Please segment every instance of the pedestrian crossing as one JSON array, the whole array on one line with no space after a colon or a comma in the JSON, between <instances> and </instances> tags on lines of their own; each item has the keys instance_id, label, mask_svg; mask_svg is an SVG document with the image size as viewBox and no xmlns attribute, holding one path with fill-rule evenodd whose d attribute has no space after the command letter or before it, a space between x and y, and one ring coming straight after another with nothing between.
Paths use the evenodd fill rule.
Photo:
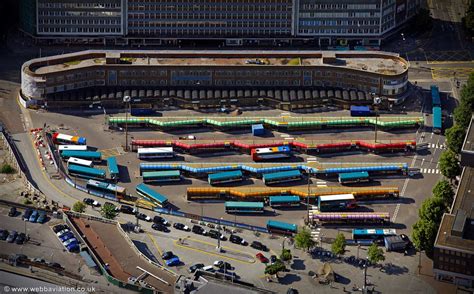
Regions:
<instances>
[{"instance_id":1,"label":"pedestrian crossing","mask_svg":"<svg viewBox=\"0 0 474 294\"><path fill-rule=\"evenodd\" d=\"M440 170L436 168L420 168L420 172L426 174L441 174Z\"/></svg>"},{"instance_id":2,"label":"pedestrian crossing","mask_svg":"<svg viewBox=\"0 0 474 294\"><path fill-rule=\"evenodd\" d=\"M429 146L430 149L446 149L446 146L443 144L438 144L430 143Z\"/></svg>"}]
</instances>

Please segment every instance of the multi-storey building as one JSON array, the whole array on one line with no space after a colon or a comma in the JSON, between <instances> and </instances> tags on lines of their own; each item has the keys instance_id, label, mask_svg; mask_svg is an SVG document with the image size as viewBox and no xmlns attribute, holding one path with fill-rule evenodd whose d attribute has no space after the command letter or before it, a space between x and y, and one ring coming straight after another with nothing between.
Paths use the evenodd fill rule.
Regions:
<instances>
[{"instance_id":1,"label":"multi-storey building","mask_svg":"<svg viewBox=\"0 0 474 294\"><path fill-rule=\"evenodd\" d=\"M169 43L178 45L182 42L207 41L230 45L275 44L282 45L296 41L327 46L368 45L378 46L382 40L394 33L408 20L414 16L420 5L420 0L226 0L220 1L198 0L191 1L177 0L164 1L146 0L22 0L21 24L25 32L36 30L35 34L39 39L89 41L100 38L104 42L111 40L115 43L143 45ZM35 18L36 26L32 27L31 18ZM35 7L35 12L28 11Z\"/></svg>"},{"instance_id":2,"label":"multi-storey building","mask_svg":"<svg viewBox=\"0 0 474 294\"><path fill-rule=\"evenodd\" d=\"M454 201L449 213L445 213L442 219L434 246L433 269L436 279L448 282L471 289L471 291L474 286L474 191L474 118L473 116L461 152L461 164L465 165L461 177Z\"/></svg>"},{"instance_id":3,"label":"multi-storey building","mask_svg":"<svg viewBox=\"0 0 474 294\"><path fill-rule=\"evenodd\" d=\"M121 102L121 97L128 95L141 100L159 104L170 99L185 104L180 106L217 106L221 103L229 103L231 99L237 104L256 104L266 101L282 108L295 108L312 107L319 104L329 103L329 99L342 104L371 104L373 99L370 94L387 98L396 104L406 97L408 77L408 63L396 54L376 51L357 52L353 51L158 51L84 51L75 53L30 60L23 65L21 95L23 103L48 105L49 108L91 104L92 102L118 106Z\"/></svg>"}]
</instances>

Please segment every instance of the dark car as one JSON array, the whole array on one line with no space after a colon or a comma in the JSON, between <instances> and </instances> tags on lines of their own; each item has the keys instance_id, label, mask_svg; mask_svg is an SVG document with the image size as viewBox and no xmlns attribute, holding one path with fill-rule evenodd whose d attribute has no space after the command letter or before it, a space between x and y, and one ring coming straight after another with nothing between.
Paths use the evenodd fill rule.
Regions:
<instances>
[{"instance_id":1,"label":"dark car","mask_svg":"<svg viewBox=\"0 0 474 294\"><path fill-rule=\"evenodd\" d=\"M22 215L23 220L27 221L29 220L32 213L33 213L33 209L29 208L27 208L24 212L23 217Z\"/></svg>"},{"instance_id":2,"label":"dark car","mask_svg":"<svg viewBox=\"0 0 474 294\"><path fill-rule=\"evenodd\" d=\"M138 219L146 221L151 222L152 219L150 217L143 213L139 213L137 214L136 215L136 216Z\"/></svg>"},{"instance_id":3,"label":"dark car","mask_svg":"<svg viewBox=\"0 0 474 294\"><path fill-rule=\"evenodd\" d=\"M21 245L19 244L23 244L26 240L26 235L24 233L20 233L20 235L19 233L15 240L15 243Z\"/></svg>"},{"instance_id":4,"label":"dark car","mask_svg":"<svg viewBox=\"0 0 474 294\"><path fill-rule=\"evenodd\" d=\"M174 222L173 227L178 230L189 231L189 227L188 227L185 225L181 223L175 223Z\"/></svg>"},{"instance_id":5,"label":"dark car","mask_svg":"<svg viewBox=\"0 0 474 294\"><path fill-rule=\"evenodd\" d=\"M163 260L167 260L173 257L174 255L171 251L167 251L163 253L161 257L162 257Z\"/></svg>"},{"instance_id":6,"label":"dark car","mask_svg":"<svg viewBox=\"0 0 474 294\"><path fill-rule=\"evenodd\" d=\"M16 207L11 207L9 211L8 216L12 217L16 216L17 212L17 211Z\"/></svg>"},{"instance_id":7,"label":"dark car","mask_svg":"<svg viewBox=\"0 0 474 294\"><path fill-rule=\"evenodd\" d=\"M54 262L55 263L48 263L49 266L57 269L63 269L62 265L58 263Z\"/></svg>"},{"instance_id":8,"label":"dark car","mask_svg":"<svg viewBox=\"0 0 474 294\"><path fill-rule=\"evenodd\" d=\"M6 230L0 230L0 240L6 240L9 235L9 232Z\"/></svg>"},{"instance_id":9,"label":"dark car","mask_svg":"<svg viewBox=\"0 0 474 294\"><path fill-rule=\"evenodd\" d=\"M276 255L271 255L270 257L270 261L272 264L276 262L277 260L277 259Z\"/></svg>"},{"instance_id":10,"label":"dark car","mask_svg":"<svg viewBox=\"0 0 474 294\"><path fill-rule=\"evenodd\" d=\"M167 221L167 220L160 216L154 216L153 221L155 223L166 225L170 224Z\"/></svg>"},{"instance_id":11,"label":"dark car","mask_svg":"<svg viewBox=\"0 0 474 294\"><path fill-rule=\"evenodd\" d=\"M60 224L59 224L55 226L54 225L53 230L56 234L57 233L69 227L66 226L68 225Z\"/></svg>"},{"instance_id":12,"label":"dark car","mask_svg":"<svg viewBox=\"0 0 474 294\"><path fill-rule=\"evenodd\" d=\"M9 243L13 243L18 235L17 231L14 231L10 232L10 233L6 239L7 242Z\"/></svg>"},{"instance_id":13,"label":"dark car","mask_svg":"<svg viewBox=\"0 0 474 294\"><path fill-rule=\"evenodd\" d=\"M196 264L195 264L190 267L189 270L190 273L194 273L196 270L201 269L204 267L204 264L200 263Z\"/></svg>"},{"instance_id":14,"label":"dark car","mask_svg":"<svg viewBox=\"0 0 474 294\"><path fill-rule=\"evenodd\" d=\"M289 288L287 291L287 294L298 294L299 293L298 290L297 290L293 288Z\"/></svg>"},{"instance_id":15,"label":"dark car","mask_svg":"<svg viewBox=\"0 0 474 294\"><path fill-rule=\"evenodd\" d=\"M39 214L38 218L37 218L36 222L41 224L45 223L47 219L47 215L46 212L42 211Z\"/></svg>"},{"instance_id":16,"label":"dark car","mask_svg":"<svg viewBox=\"0 0 474 294\"><path fill-rule=\"evenodd\" d=\"M235 244L246 245L247 243L244 239L237 235L232 234L231 236L230 234L229 241Z\"/></svg>"},{"instance_id":17,"label":"dark car","mask_svg":"<svg viewBox=\"0 0 474 294\"><path fill-rule=\"evenodd\" d=\"M232 268L231 264L230 263L219 260L217 261L215 261L213 265L220 269L222 269L231 270Z\"/></svg>"},{"instance_id":18,"label":"dark car","mask_svg":"<svg viewBox=\"0 0 474 294\"><path fill-rule=\"evenodd\" d=\"M83 202L88 205L97 207L100 206L100 203L97 201L90 198L85 198L84 197Z\"/></svg>"},{"instance_id":19,"label":"dark car","mask_svg":"<svg viewBox=\"0 0 474 294\"><path fill-rule=\"evenodd\" d=\"M221 240L225 240L225 239L224 235L220 234L218 231L214 230L210 230L208 233L208 234L211 238L216 239L220 238Z\"/></svg>"},{"instance_id":20,"label":"dark car","mask_svg":"<svg viewBox=\"0 0 474 294\"><path fill-rule=\"evenodd\" d=\"M127 214L133 214L135 213L135 209L133 207L126 205L121 205L120 210L120 212Z\"/></svg>"},{"instance_id":21,"label":"dark car","mask_svg":"<svg viewBox=\"0 0 474 294\"><path fill-rule=\"evenodd\" d=\"M206 233L206 232L202 227L198 225L194 225L192 229L192 232L196 234L203 235L207 234Z\"/></svg>"},{"instance_id":22,"label":"dark car","mask_svg":"<svg viewBox=\"0 0 474 294\"><path fill-rule=\"evenodd\" d=\"M152 229L159 231L165 232L169 232L169 230L165 225L161 224L154 223L153 225L152 223Z\"/></svg>"},{"instance_id":23,"label":"dark car","mask_svg":"<svg viewBox=\"0 0 474 294\"><path fill-rule=\"evenodd\" d=\"M250 246L255 249L265 251L265 252L269 250L268 249L265 245L260 242L256 241L253 241Z\"/></svg>"}]
</instances>

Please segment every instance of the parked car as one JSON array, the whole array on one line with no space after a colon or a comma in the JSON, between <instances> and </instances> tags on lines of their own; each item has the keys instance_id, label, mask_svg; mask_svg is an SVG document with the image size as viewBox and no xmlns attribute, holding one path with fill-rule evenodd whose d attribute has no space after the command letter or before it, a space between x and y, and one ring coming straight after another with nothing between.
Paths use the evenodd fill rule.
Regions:
<instances>
[{"instance_id":1,"label":"parked car","mask_svg":"<svg viewBox=\"0 0 474 294\"><path fill-rule=\"evenodd\" d=\"M271 254L270 259L271 264L275 263L277 260L277 259L276 255L272 255Z\"/></svg>"},{"instance_id":2,"label":"parked car","mask_svg":"<svg viewBox=\"0 0 474 294\"><path fill-rule=\"evenodd\" d=\"M68 228L67 225L61 224L59 224L55 226L54 225L53 230L56 234L57 233L63 230Z\"/></svg>"},{"instance_id":3,"label":"parked car","mask_svg":"<svg viewBox=\"0 0 474 294\"><path fill-rule=\"evenodd\" d=\"M161 256L163 260L167 260L173 257L174 256L173 252L169 251L167 251L163 253L162 256Z\"/></svg>"},{"instance_id":4,"label":"parked car","mask_svg":"<svg viewBox=\"0 0 474 294\"><path fill-rule=\"evenodd\" d=\"M64 269L61 264L54 262L53 263L49 262L48 264L47 262L48 266L58 269Z\"/></svg>"},{"instance_id":5,"label":"parked car","mask_svg":"<svg viewBox=\"0 0 474 294\"><path fill-rule=\"evenodd\" d=\"M151 217L150 217L143 213L139 213L136 215L138 219L148 221L146 222L150 222L152 221Z\"/></svg>"},{"instance_id":6,"label":"parked car","mask_svg":"<svg viewBox=\"0 0 474 294\"><path fill-rule=\"evenodd\" d=\"M16 216L17 212L17 211L16 207L11 207L9 211L8 216L12 217Z\"/></svg>"},{"instance_id":7,"label":"parked car","mask_svg":"<svg viewBox=\"0 0 474 294\"><path fill-rule=\"evenodd\" d=\"M206 235L207 233L202 227L198 225L194 225L192 229L192 232L196 234L202 235Z\"/></svg>"},{"instance_id":8,"label":"parked car","mask_svg":"<svg viewBox=\"0 0 474 294\"><path fill-rule=\"evenodd\" d=\"M11 231L7 238L6 239L7 242L9 243L13 243L18 235L17 231Z\"/></svg>"},{"instance_id":9,"label":"parked car","mask_svg":"<svg viewBox=\"0 0 474 294\"><path fill-rule=\"evenodd\" d=\"M169 232L170 231L165 225L161 224L154 223L153 225L152 223L152 229L159 231L165 232Z\"/></svg>"},{"instance_id":10,"label":"parked car","mask_svg":"<svg viewBox=\"0 0 474 294\"><path fill-rule=\"evenodd\" d=\"M60 237L58 238L62 241L60 242L64 242L74 237L74 234L72 232L68 232L64 234Z\"/></svg>"},{"instance_id":11,"label":"parked car","mask_svg":"<svg viewBox=\"0 0 474 294\"><path fill-rule=\"evenodd\" d=\"M24 212L23 217L22 215L23 220L28 221L30 217L33 212L33 209L29 208L27 208Z\"/></svg>"},{"instance_id":12,"label":"parked car","mask_svg":"<svg viewBox=\"0 0 474 294\"><path fill-rule=\"evenodd\" d=\"M239 244L244 246L248 244L247 243L244 239L237 235L232 234L229 238L230 242L234 243L235 244Z\"/></svg>"},{"instance_id":13,"label":"parked car","mask_svg":"<svg viewBox=\"0 0 474 294\"><path fill-rule=\"evenodd\" d=\"M120 210L120 212L127 214L135 214L135 209L133 207L126 205L121 205Z\"/></svg>"},{"instance_id":14,"label":"parked car","mask_svg":"<svg viewBox=\"0 0 474 294\"><path fill-rule=\"evenodd\" d=\"M297 294L299 293L297 289L291 288L289 288L286 293L287 294Z\"/></svg>"},{"instance_id":15,"label":"parked car","mask_svg":"<svg viewBox=\"0 0 474 294\"><path fill-rule=\"evenodd\" d=\"M60 237L64 234L68 233L69 232L71 231L67 228L64 229L56 233L57 236Z\"/></svg>"},{"instance_id":16,"label":"parked car","mask_svg":"<svg viewBox=\"0 0 474 294\"><path fill-rule=\"evenodd\" d=\"M267 252L268 250L268 249L265 245L260 242L257 241L253 241L250 246L255 249L260 250Z\"/></svg>"},{"instance_id":17,"label":"parked car","mask_svg":"<svg viewBox=\"0 0 474 294\"><path fill-rule=\"evenodd\" d=\"M37 263L45 264L46 262L45 260L39 257L37 257L31 260L34 262Z\"/></svg>"},{"instance_id":18,"label":"parked car","mask_svg":"<svg viewBox=\"0 0 474 294\"><path fill-rule=\"evenodd\" d=\"M3 228L0 232L0 240L6 240L9 235L9 234L8 230L3 230Z\"/></svg>"},{"instance_id":19,"label":"parked car","mask_svg":"<svg viewBox=\"0 0 474 294\"><path fill-rule=\"evenodd\" d=\"M40 212L38 217L36 221L36 222L42 224L46 222L47 216L46 212L42 211L43 212Z\"/></svg>"},{"instance_id":20,"label":"parked car","mask_svg":"<svg viewBox=\"0 0 474 294\"><path fill-rule=\"evenodd\" d=\"M178 230L188 231L190 230L189 227L181 223L175 223L174 222L173 227Z\"/></svg>"},{"instance_id":21,"label":"parked car","mask_svg":"<svg viewBox=\"0 0 474 294\"><path fill-rule=\"evenodd\" d=\"M153 221L155 223L157 223L162 224L166 226L169 225L168 221L162 217L160 216L154 216Z\"/></svg>"},{"instance_id":22,"label":"parked car","mask_svg":"<svg viewBox=\"0 0 474 294\"><path fill-rule=\"evenodd\" d=\"M208 233L208 234L211 238L216 239L221 238L219 239L224 240L226 239L224 235L219 233L218 231L214 230L210 230Z\"/></svg>"},{"instance_id":23,"label":"parked car","mask_svg":"<svg viewBox=\"0 0 474 294\"><path fill-rule=\"evenodd\" d=\"M200 263L196 264L195 264L190 267L189 270L190 273L194 273L196 270L204 268L204 264Z\"/></svg>"},{"instance_id":24,"label":"parked car","mask_svg":"<svg viewBox=\"0 0 474 294\"><path fill-rule=\"evenodd\" d=\"M34 210L30 216L29 218L29 222L36 222L36 221L39 216L39 212L36 210Z\"/></svg>"},{"instance_id":25,"label":"parked car","mask_svg":"<svg viewBox=\"0 0 474 294\"><path fill-rule=\"evenodd\" d=\"M223 268L228 269L232 269L232 267L230 263L222 261L223 260L218 260L213 263L214 266L220 269Z\"/></svg>"},{"instance_id":26,"label":"parked car","mask_svg":"<svg viewBox=\"0 0 474 294\"><path fill-rule=\"evenodd\" d=\"M169 266L174 266L180 264L180 259L176 256L173 257L166 261L166 265Z\"/></svg>"},{"instance_id":27,"label":"parked car","mask_svg":"<svg viewBox=\"0 0 474 294\"><path fill-rule=\"evenodd\" d=\"M18 235L15 240L15 243L20 245L24 243L25 243L26 239L26 235L25 233L22 233L18 234Z\"/></svg>"},{"instance_id":28,"label":"parked car","mask_svg":"<svg viewBox=\"0 0 474 294\"><path fill-rule=\"evenodd\" d=\"M78 243L77 242L73 242L71 243L64 247L66 247L66 249L70 252L75 252L79 251L80 248Z\"/></svg>"},{"instance_id":29,"label":"parked car","mask_svg":"<svg viewBox=\"0 0 474 294\"><path fill-rule=\"evenodd\" d=\"M75 238L71 238L63 242L63 245L66 246L67 246L72 243L78 243L77 239Z\"/></svg>"},{"instance_id":30,"label":"parked car","mask_svg":"<svg viewBox=\"0 0 474 294\"><path fill-rule=\"evenodd\" d=\"M256 258L263 263L267 263L269 262L268 258L264 256L261 252L260 252L256 254Z\"/></svg>"},{"instance_id":31,"label":"parked car","mask_svg":"<svg viewBox=\"0 0 474 294\"><path fill-rule=\"evenodd\" d=\"M83 201L85 204L96 207L100 206L100 203L97 201L93 199L89 198L84 198Z\"/></svg>"}]
</instances>

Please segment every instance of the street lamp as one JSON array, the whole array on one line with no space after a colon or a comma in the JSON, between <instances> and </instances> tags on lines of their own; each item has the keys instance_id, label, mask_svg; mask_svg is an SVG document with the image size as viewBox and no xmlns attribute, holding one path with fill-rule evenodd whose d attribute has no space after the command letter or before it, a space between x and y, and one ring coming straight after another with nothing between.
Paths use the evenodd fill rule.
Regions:
<instances>
[{"instance_id":1,"label":"street lamp","mask_svg":"<svg viewBox=\"0 0 474 294\"><path fill-rule=\"evenodd\" d=\"M218 225L218 232L217 245L216 250L219 252L221 252L220 240L221 238L221 220L223 219L222 216L219 220Z\"/></svg>"},{"instance_id":2,"label":"street lamp","mask_svg":"<svg viewBox=\"0 0 474 294\"><path fill-rule=\"evenodd\" d=\"M130 107L131 96L124 96L123 98L123 102L125 105L125 113L126 117L125 126L125 151L128 151L128 111Z\"/></svg>"},{"instance_id":3,"label":"street lamp","mask_svg":"<svg viewBox=\"0 0 474 294\"><path fill-rule=\"evenodd\" d=\"M373 104L376 118L375 125L375 143L377 142L377 138L378 122L378 106L382 101L380 97L376 96L375 97L375 93L372 93L373 99Z\"/></svg>"}]
</instances>

